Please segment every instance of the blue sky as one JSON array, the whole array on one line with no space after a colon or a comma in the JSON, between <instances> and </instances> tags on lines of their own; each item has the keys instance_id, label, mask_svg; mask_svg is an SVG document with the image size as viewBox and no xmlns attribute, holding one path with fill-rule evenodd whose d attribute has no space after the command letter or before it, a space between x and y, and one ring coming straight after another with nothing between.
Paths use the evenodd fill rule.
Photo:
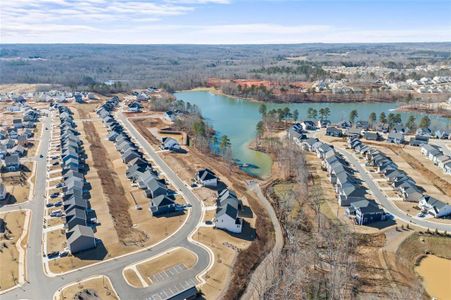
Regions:
<instances>
[{"instance_id":1,"label":"blue sky","mask_svg":"<svg viewBox=\"0 0 451 300\"><path fill-rule=\"evenodd\" d=\"M298 43L321 42L329 43L342 42L416 42L451 41L451 1L443 0L421 1L401 0L381 1L359 0L300 0L296 1L270 0L257 1L252 0L95 0L0 0L0 42L5 43L82 43L155 44L166 43L219 44Z\"/></svg>"}]
</instances>

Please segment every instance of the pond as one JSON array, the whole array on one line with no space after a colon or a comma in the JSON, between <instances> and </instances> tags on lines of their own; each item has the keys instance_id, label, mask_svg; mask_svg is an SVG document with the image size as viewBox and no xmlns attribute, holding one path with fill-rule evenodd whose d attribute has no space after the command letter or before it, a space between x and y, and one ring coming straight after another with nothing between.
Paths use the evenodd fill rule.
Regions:
<instances>
[{"instance_id":1,"label":"pond","mask_svg":"<svg viewBox=\"0 0 451 300\"><path fill-rule=\"evenodd\" d=\"M272 162L270 157L263 153L251 150L248 147L249 143L255 138L256 124L260 121L261 117L258 110L261 103L243 99L221 95L214 94L207 91L183 91L175 94L176 98L197 105L206 119L220 135L226 135L231 139L233 157L242 163L246 163L250 166L244 169L248 173L255 176L264 177L270 175ZM398 103L292 103L288 104L270 103L265 103L268 109L289 107L292 111L296 108L299 112L299 119L307 119L307 109L311 107L318 110L323 107L329 107L331 112L329 119L333 122L337 122L343 120L347 120L350 112L355 109L358 111L358 119L367 120L371 112L375 112L378 117L381 112L389 113L398 107ZM430 116L432 123L432 127L440 128L449 126L448 121L444 118L434 116ZM423 114L415 113L400 113L404 122L411 115L415 115L418 122Z\"/></svg>"},{"instance_id":2,"label":"pond","mask_svg":"<svg viewBox=\"0 0 451 300\"><path fill-rule=\"evenodd\" d=\"M433 255L429 255L422 259L419 266L415 268L415 271L422 277L423 281L423 285L426 290L430 296L436 298L440 300L451 299L451 260L443 258L438 257Z\"/></svg>"}]
</instances>

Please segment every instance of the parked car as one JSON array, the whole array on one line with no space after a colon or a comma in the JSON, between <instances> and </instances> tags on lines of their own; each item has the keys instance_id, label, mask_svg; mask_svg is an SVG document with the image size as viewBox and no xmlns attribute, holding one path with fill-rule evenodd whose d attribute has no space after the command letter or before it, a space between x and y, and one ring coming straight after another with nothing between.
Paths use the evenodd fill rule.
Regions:
<instances>
[{"instance_id":1,"label":"parked car","mask_svg":"<svg viewBox=\"0 0 451 300\"><path fill-rule=\"evenodd\" d=\"M65 249L67 250L63 250L59 252L59 256L62 257L68 256L69 252L69 250Z\"/></svg>"},{"instance_id":2,"label":"parked car","mask_svg":"<svg viewBox=\"0 0 451 300\"><path fill-rule=\"evenodd\" d=\"M55 205L52 203L48 203L47 202L46 207L52 207Z\"/></svg>"},{"instance_id":3,"label":"parked car","mask_svg":"<svg viewBox=\"0 0 451 300\"><path fill-rule=\"evenodd\" d=\"M59 251L54 251L49 253L48 252L47 256L49 259L54 258L59 256Z\"/></svg>"},{"instance_id":4,"label":"parked car","mask_svg":"<svg viewBox=\"0 0 451 300\"><path fill-rule=\"evenodd\" d=\"M59 162L58 161L51 164L53 165L56 166L54 165L59 165Z\"/></svg>"},{"instance_id":5,"label":"parked car","mask_svg":"<svg viewBox=\"0 0 451 300\"><path fill-rule=\"evenodd\" d=\"M61 217L62 216L62 212L60 211L55 211L51 213L50 216L53 217Z\"/></svg>"},{"instance_id":6,"label":"parked car","mask_svg":"<svg viewBox=\"0 0 451 300\"><path fill-rule=\"evenodd\" d=\"M56 192L52 194L51 193L50 198L56 198L60 195L58 194L60 193Z\"/></svg>"},{"instance_id":7,"label":"parked car","mask_svg":"<svg viewBox=\"0 0 451 300\"><path fill-rule=\"evenodd\" d=\"M60 188L64 186L64 183L59 183L55 186L58 188Z\"/></svg>"},{"instance_id":8,"label":"parked car","mask_svg":"<svg viewBox=\"0 0 451 300\"><path fill-rule=\"evenodd\" d=\"M56 207L60 207L62 205L62 201L57 201L59 202L54 203L55 208Z\"/></svg>"}]
</instances>

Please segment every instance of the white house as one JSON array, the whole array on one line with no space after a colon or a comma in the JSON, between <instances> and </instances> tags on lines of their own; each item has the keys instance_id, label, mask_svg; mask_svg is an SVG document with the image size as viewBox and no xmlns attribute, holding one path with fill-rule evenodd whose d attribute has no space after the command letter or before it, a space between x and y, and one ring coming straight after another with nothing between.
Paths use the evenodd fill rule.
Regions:
<instances>
[{"instance_id":1,"label":"white house","mask_svg":"<svg viewBox=\"0 0 451 300\"><path fill-rule=\"evenodd\" d=\"M432 215L436 218L438 218L446 216L451 214L451 205L448 204L441 201L430 196L425 196L419 203L419 208L420 206L421 210L426 212Z\"/></svg>"},{"instance_id":2,"label":"white house","mask_svg":"<svg viewBox=\"0 0 451 300\"><path fill-rule=\"evenodd\" d=\"M203 186L216 187L218 179L214 172L206 168L205 169L199 170L196 174L196 181L203 185Z\"/></svg>"},{"instance_id":3,"label":"white house","mask_svg":"<svg viewBox=\"0 0 451 300\"><path fill-rule=\"evenodd\" d=\"M219 209L216 214L215 220L215 224L216 228L223 229L235 233L241 233L242 229L243 221L242 219L238 217L238 209L228 202L227 204Z\"/></svg>"}]
</instances>

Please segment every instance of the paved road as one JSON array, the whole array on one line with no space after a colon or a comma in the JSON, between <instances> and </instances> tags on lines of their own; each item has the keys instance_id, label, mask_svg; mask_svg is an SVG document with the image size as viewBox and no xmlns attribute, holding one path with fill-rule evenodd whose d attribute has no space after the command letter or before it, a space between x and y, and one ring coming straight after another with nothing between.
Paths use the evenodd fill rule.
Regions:
<instances>
[{"instance_id":1,"label":"paved road","mask_svg":"<svg viewBox=\"0 0 451 300\"><path fill-rule=\"evenodd\" d=\"M358 171L370 190L376 198L376 199L384 208L388 212L397 218L407 223L410 223L424 228L428 228L432 230L437 229L441 231L451 231L451 224L446 224L438 223L430 221L423 219L415 218L409 215L400 209L391 201L387 197L384 193L380 190L372 177L364 167L362 167L360 163L354 155L347 151L341 148L335 147L337 151L343 155L354 167L354 169Z\"/></svg>"},{"instance_id":2,"label":"paved road","mask_svg":"<svg viewBox=\"0 0 451 300\"><path fill-rule=\"evenodd\" d=\"M124 126L130 131L131 136L135 138L147 154L153 158L157 166L165 173L168 178L192 206L191 212L184 226L169 238L147 250L108 260L62 275L54 277L48 277L43 270L41 245L42 235L42 223L44 211L46 186L47 156L49 147L50 131L45 131L42 136L40 153L45 157L37 162L36 173L35 192L32 200L23 206L32 210L32 217L27 254L27 266L28 282L22 286L0 296L1 300L14 299L51 299L56 291L63 286L73 282L79 281L95 275L105 275L109 277L120 298L125 299L146 299L159 292L172 287L176 284L183 284L205 271L210 265L211 260L210 253L206 248L188 240L188 238L202 219L202 204L180 179L154 151L147 142L121 114L120 119L124 122ZM133 288L126 283L122 275L122 270L129 265L156 255L177 246L185 247L197 254L198 260L195 266L189 270L182 271L171 278L153 284L146 288L137 289ZM51 127L51 117L44 117L42 121L45 127Z\"/></svg>"}]
</instances>

